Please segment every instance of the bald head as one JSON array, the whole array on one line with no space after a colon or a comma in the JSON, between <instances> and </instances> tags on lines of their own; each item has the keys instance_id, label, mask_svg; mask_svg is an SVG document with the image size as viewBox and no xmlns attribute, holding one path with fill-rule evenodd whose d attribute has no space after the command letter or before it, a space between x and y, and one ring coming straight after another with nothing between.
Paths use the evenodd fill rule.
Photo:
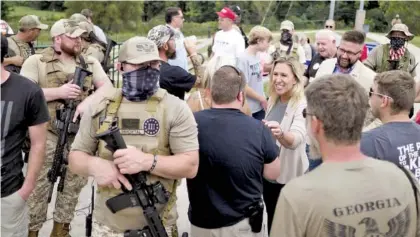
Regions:
<instances>
[{"instance_id":1,"label":"bald head","mask_svg":"<svg viewBox=\"0 0 420 237\"><path fill-rule=\"evenodd\" d=\"M330 19L326 21L324 27L325 29L329 29L333 31L335 31L335 21L331 19Z\"/></svg>"}]
</instances>

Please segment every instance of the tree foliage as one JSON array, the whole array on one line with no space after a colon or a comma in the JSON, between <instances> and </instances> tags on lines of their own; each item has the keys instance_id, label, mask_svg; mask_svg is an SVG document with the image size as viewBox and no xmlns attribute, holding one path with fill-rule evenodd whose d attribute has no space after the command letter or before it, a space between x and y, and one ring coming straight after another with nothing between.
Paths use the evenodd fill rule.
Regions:
<instances>
[{"instance_id":1,"label":"tree foliage","mask_svg":"<svg viewBox=\"0 0 420 237\"><path fill-rule=\"evenodd\" d=\"M9 4L8 2L2 1L1 2L1 19L6 19L10 13L13 9Z\"/></svg>"},{"instance_id":2,"label":"tree foliage","mask_svg":"<svg viewBox=\"0 0 420 237\"><path fill-rule=\"evenodd\" d=\"M385 13L385 18L388 23L388 31L391 27L390 23L395 16L399 14L401 21L408 26L411 33L418 35L420 34L420 24L418 24L420 17L420 1L412 1L408 2L402 1L380 1L380 7Z\"/></svg>"},{"instance_id":3,"label":"tree foliage","mask_svg":"<svg viewBox=\"0 0 420 237\"><path fill-rule=\"evenodd\" d=\"M93 10L93 20L96 25L98 25L106 31L110 32L111 31L118 32L126 30L135 30L141 26L141 20L143 12L143 2L125 1L100 1L102 2L95 1L91 2L85 1L84 2L78 1L66 1L64 5L67 8L66 13L68 17L75 13L80 13L82 9L87 8Z\"/></svg>"}]
</instances>

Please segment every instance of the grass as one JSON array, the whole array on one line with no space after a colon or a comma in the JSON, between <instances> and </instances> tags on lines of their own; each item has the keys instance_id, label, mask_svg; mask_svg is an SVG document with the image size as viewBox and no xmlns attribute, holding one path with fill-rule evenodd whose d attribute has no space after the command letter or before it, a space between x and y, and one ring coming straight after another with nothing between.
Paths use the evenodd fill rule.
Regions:
<instances>
[{"instance_id":1,"label":"grass","mask_svg":"<svg viewBox=\"0 0 420 237\"><path fill-rule=\"evenodd\" d=\"M420 36L415 36L413 40L410 41L410 43L418 47L420 47Z\"/></svg>"}]
</instances>

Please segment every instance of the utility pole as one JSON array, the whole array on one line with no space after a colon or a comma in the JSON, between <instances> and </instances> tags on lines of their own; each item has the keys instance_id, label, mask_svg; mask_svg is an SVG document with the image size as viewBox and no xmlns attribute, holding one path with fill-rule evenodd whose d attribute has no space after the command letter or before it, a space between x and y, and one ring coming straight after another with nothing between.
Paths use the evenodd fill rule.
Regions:
<instances>
[{"instance_id":1,"label":"utility pole","mask_svg":"<svg viewBox=\"0 0 420 237\"><path fill-rule=\"evenodd\" d=\"M364 9L364 0L360 0L360 2L359 11L358 9L356 13L355 24L355 29L360 31L364 31L363 27L365 19L366 13L366 11Z\"/></svg>"},{"instance_id":2,"label":"utility pole","mask_svg":"<svg viewBox=\"0 0 420 237\"><path fill-rule=\"evenodd\" d=\"M334 20L335 3L335 0L331 0L330 3L330 7L329 18L330 20Z\"/></svg>"}]
</instances>

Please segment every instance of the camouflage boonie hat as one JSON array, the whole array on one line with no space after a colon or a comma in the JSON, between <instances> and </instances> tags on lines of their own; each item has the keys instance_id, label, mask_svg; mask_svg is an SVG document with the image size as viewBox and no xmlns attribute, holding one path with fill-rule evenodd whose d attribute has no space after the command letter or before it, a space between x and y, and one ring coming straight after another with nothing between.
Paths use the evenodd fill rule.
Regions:
<instances>
[{"instance_id":1,"label":"camouflage boonie hat","mask_svg":"<svg viewBox=\"0 0 420 237\"><path fill-rule=\"evenodd\" d=\"M414 37L414 35L413 34L409 32L408 27L407 25L400 23L396 23L398 24L394 24L391 30L387 33L386 37L390 39L391 37L391 33L394 31L398 31L402 32L407 36L409 41L413 39Z\"/></svg>"},{"instance_id":2,"label":"camouflage boonie hat","mask_svg":"<svg viewBox=\"0 0 420 237\"><path fill-rule=\"evenodd\" d=\"M151 40L156 44L158 48L161 48L165 43L169 41L170 38L174 37L174 32L170 27L163 25L160 25L153 27L148 33L147 39Z\"/></svg>"},{"instance_id":3,"label":"camouflage boonie hat","mask_svg":"<svg viewBox=\"0 0 420 237\"><path fill-rule=\"evenodd\" d=\"M66 19L61 19L52 25L50 32L51 37L59 36L60 35L64 34L72 38L79 37L84 33L86 32L85 30L81 29L77 21Z\"/></svg>"},{"instance_id":4,"label":"camouflage boonie hat","mask_svg":"<svg viewBox=\"0 0 420 237\"><path fill-rule=\"evenodd\" d=\"M119 55L118 60L120 62L124 62L132 64L140 64L152 61L161 60L159 56L158 48L154 42L144 37L135 36L129 39L123 43L119 51Z\"/></svg>"},{"instance_id":5,"label":"camouflage boonie hat","mask_svg":"<svg viewBox=\"0 0 420 237\"><path fill-rule=\"evenodd\" d=\"M87 23L88 19L85 16L79 13L76 13L74 14L68 19L73 20L79 22L84 22L86 21Z\"/></svg>"}]
</instances>

